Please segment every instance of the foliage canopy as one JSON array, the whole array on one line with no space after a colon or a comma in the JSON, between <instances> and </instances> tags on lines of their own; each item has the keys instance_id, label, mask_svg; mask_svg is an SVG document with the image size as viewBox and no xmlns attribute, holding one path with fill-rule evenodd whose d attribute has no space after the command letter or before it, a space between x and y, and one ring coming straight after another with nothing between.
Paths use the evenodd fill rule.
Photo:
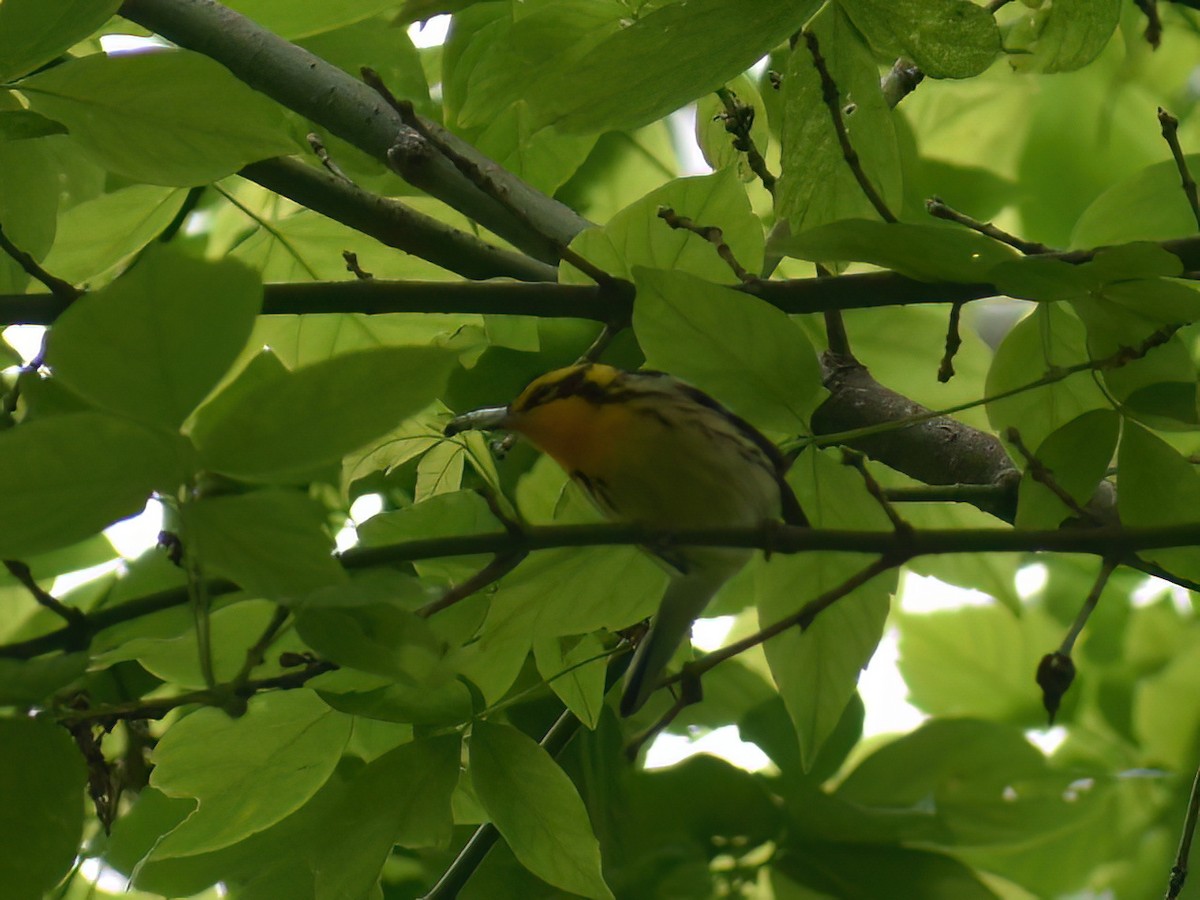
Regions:
<instances>
[{"instance_id":1,"label":"foliage canopy","mask_svg":"<svg viewBox=\"0 0 1200 900\"><path fill-rule=\"evenodd\" d=\"M898 0L239 0L2 0L0 17L0 323L50 325L33 361L5 345L0 469L0 895L99 897L115 873L145 895L251 898L553 897L972 898L1163 895L1200 753L1200 628L1189 591L1200 586L1197 231L1199 17L1187 2ZM481 435L441 436L450 413L507 401L535 376L587 354L626 368L661 367L711 393L795 456L789 477L815 529L658 535L597 521L558 469L520 444L498 458ZM636 545L658 541L726 543L768 550L723 589L710 611L734 622L725 646L697 662L705 694L665 726L678 735L735 726L770 762L754 773L706 753L649 771L624 752L673 705L667 690L628 722L607 698L629 654L621 634L655 610L665 578ZM885 636L898 636L900 672L923 723L904 734L864 736L858 677ZM102 532L152 499L165 513L163 544L124 560ZM923 612L919 574L980 592L984 602ZM417 49L405 26L438 13L453 14L444 44ZM1062 740L1043 752L1026 736L1043 726L1054 708ZM689 160L681 107L693 110L704 175ZM159 36L138 52L112 53L118 35ZM335 555L339 531L357 543Z\"/></svg>"}]
</instances>

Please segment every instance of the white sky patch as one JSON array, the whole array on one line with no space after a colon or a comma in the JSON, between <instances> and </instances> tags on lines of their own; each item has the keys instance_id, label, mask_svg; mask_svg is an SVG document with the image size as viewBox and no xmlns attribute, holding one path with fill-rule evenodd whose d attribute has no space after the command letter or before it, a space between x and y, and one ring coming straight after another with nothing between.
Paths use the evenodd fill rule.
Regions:
<instances>
[{"instance_id":1,"label":"white sky patch","mask_svg":"<svg viewBox=\"0 0 1200 900\"><path fill-rule=\"evenodd\" d=\"M349 517L346 523L335 537L337 552L343 552L357 545L357 526L381 512L383 508L383 495L373 493L360 496L353 502L349 511Z\"/></svg>"},{"instance_id":2,"label":"white sky patch","mask_svg":"<svg viewBox=\"0 0 1200 900\"><path fill-rule=\"evenodd\" d=\"M1131 594L1130 602L1134 608L1142 608L1153 605L1159 601L1165 593L1169 596L1177 612L1184 616L1190 617L1193 613L1193 608L1190 596L1187 589L1154 576L1151 576Z\"/></svg>"},{"instance_id":3,"label":"white sky patch","mask_svg":"<svg viewBox=\"0 0 1200 900\"><path fill-rule=\"evenodd\" d=\"M773 765L770 760L754 743L742 741L737 726L729 725L716 729L697 738L662 732L648 748L645 763L646 770L669 767L697 754L708 753L728 761L734 765L751 772L760 771Z\"/></svg>"},{"instance_id":4,"label":"white sky patch","mask_svg":"<svg viewBox=\"0 0 1200 900\"><path fill-rule=\"evenodd\" d=\"M4 328L3 335L4 339L21 357L26 364L40 352L46 328L40 325L12 325Z\"/></svg>"},{"instance_id":5,"label":"white sky patch","mask_svg":"<svg viewBox=\"0 0 1200 900\"><path fill-rule=\"evenodd\" d=\"M423 22L416 22L408 27L408 36L418 49L440 46L445 42L452 17L447 14L442 14L431 17Z\"/></svg>"},{"instance_id":6,"label":"white sky patch","mask_svg":"<svg viewBox=\"0 0 1200 900\"><path fill-rule=\"evenodd\" d=\"M893 627L886 631L868 665L859 677L858 686L865 708L863 738L883 734L903 733L914 729L927 719L927 715L908 702L908 690L899 669L899 631Z\"/></svg>"},{"instance_id":7,"label":"white sky patch","mask_svg":"<svg viewBox=\"0 0 1200 900\"><path fill-rule=\"evenodd\" d=\"M124 565L121 559L112 560L84 569L74 571L57 576L54 581L50 591L54 596L59 597L82 585L97 579L111 572L119 570Z\"/></svg>"},{"instance_id":8,"label":"white sky patch","mask_svg":"<svg viewBox=\"0 0 1200 900\"><path fill-rule=\"evenodd\" d=\"M101 48L107 55L114 56L126 55L156 50L171 46L168 42L156 36L139 36L127 34L107 34L99 37Z\"/></svg>"},{"instance_id":9,"label":"white sky patch","mask_svg":"<svg viewBox=\"0 0 1200 900\"><path fill-rule=\"evenodd\" d=\"M106 893L117 895L128 892L130 888L130 881L119 872L103 864L100 860L93 858L87 858L80 861L79 872L84 879Z\"/></svg>"},{"instance_id":10,"label":"white sky patch","mask_svg":"<svg viewBox=\"0 0 1200 900\"><path fill-rule=\"evenodd\" d=\"M163 508L160 502L151 498L142 513L115 523L104 530L104 534L120 555L130 560L136 558L158 544L158 536L163 529L164 519Z\"/></svg>"},{"instance_id":11,"label":"white sky patch","mask_svg":"<svg viewBox=\"0 0 1200 900\"><path fill-rule=\"evenodd\" d=\"M1024 732L1026 739L1047 756L1051 756L1066 740L1068 732L1064 726L1057 725L1042 729L1031 729Z\"/></svg>"},{"instance_id":12,"label":"white sky patch","mask_svg":"<svg viewBox=\"0 0 1200 900\"><path fill-rule=\"evenodd\" d=\"M958 609L969 606L987 606L996 602L991 596L980 591L963 588L948 584L932 576L924 576L905 571L899 593L901 609L908 613L926 613Z\"/></svg>"},{"instance_id":13,"label":"white sky patch","mask_svg":"<svg viewBox=\"0 0 1200 900\"><path fill-rule=\"evenodd\" d=\"M722 647L735 622L735 617L731 615L698 619L692 624L691 641L694 646L703 651L710 652Z\"/></svg>"},{"instance_id":14,"label":"white sky patch","mask_svg":"<svg viewBox=\"0 0 1200 900\"><path fill-rule=\"evenodd\" d=\"M696 108L693 103L671 114L667 119L667 122L680 166L681 175L695 175L708 174L714 171L705 159L696 140L695 134L696 118Z\"/></svg>"},{"instance_id":15,"label":"white sky patch","mask_svg":"<svg viewBox=\"0 0 1200 900\"><path fill-rule=\"evenodd\" d=\"M1048 580L1048 571L1044 564L1035 563L1018 569L1015 581L1015 585L1018 595L1023 599L1027 599L1039 593L1045 586Z\"/></svg>"}]
</instances>

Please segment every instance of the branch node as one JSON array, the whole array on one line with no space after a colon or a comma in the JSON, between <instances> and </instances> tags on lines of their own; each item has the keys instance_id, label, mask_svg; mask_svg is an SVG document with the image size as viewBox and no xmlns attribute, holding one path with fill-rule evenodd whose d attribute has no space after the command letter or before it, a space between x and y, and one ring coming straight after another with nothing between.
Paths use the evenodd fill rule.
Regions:
<instances>
[{"instance_id":1,"label":"branch node","mask_svg":"<svg viewBox=\"0 0 1200 900\"><path fill-rule=\"evenodd\" d=\"M1039 255L1057 252L1052 248L1039 242L1027 240L1003 231L992 224L975 219L950 207L939 196L932 196L925 201L926 210L931 216L956 223L1010 246L1027 255Z\"/></svg>"},{"instance_id":2,"label":"branch node","mask_svg":"<svg viewBox=\"0 0 1200 900\"><path fill-rule=\"evenodd\" d=\"M1157 113L1162 135L1171 150L1181 181L1181 185L1199 229L1200 227L1200 200L1197 193L1197 185L1191 173L1178 138L1178 119L1159 106Z\"/></svg>"},{"instance_id":3,"label":"branch node","mask_svg":"<svg viewBox=\"0 0 1200 900\"><path fill-rule=\"evenodd\" d=\"M865 196L877 213L885 222L894 223L898 221L864 171L860 159L849 138L840 106L840 97L838 88L829 71L826 62L819 49L819 42L814 32L806 30L803 35L814 65L820 78L822 89L822 97L830 113L835 131L845 160Z\"/></svg>"}]
</instances>

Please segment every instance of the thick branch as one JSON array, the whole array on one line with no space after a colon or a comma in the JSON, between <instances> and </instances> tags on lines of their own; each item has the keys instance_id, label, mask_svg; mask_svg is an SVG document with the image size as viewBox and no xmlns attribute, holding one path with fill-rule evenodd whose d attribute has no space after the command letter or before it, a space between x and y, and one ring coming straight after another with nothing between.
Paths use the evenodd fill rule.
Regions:
<instances>
[{"instance_id":1,"label":"thick branch","mask_svg":"<svg viewBox=\"0 0 1200 900\"><path fill-rule=\"evenodd\" d=\"M557 269L552 265L488 244L477 237L414 210L397 200L372 194L330 173L290 158L278 158L248 165L239 174L314 211L373 237L382 243L427 260L447 270L471 279L506 277L533 282L557 282Z\"/></svg>"},{"instance_id":2,"label":"thick branch","mask_svg":"<svg viewBox=\"0 0 1200 900\"><path fill-rule=\"evenodd\" d=\"M565 206L549 198L508 172L496 172L510 201L525 212L524 220L516 217L464 177L452 163L417 135L372 89L329 63L267 31L243 16L211 0L125 0L119 14L184 47L206 55L225 66L242 81L316 123L387 165L392 147L405 146L405 179L535 257L551 264L559 260L554 246L566 246L588 223ZM456 152L489 167L496 165L469 145L452 136Z\"/></svg>"},{"instance_id":3,"label":"thick branch","mask_svg":"<svg viewBox=\"0 0 1200 900\"><path fill-rule=\"evenodd\" d=\"M860 450L872 458L927 484L936 485L974 484L1006 486L1010 488L998 497L980 499L979 506L1003 518L1010 519L1014 516L1015 484L1020 475L997 437L968 426L948 416L935 416L919 422L848 441L848 445ZM839 433L928 414L928 409L878 383L864 366L826 354L826 384L832 395L814 413L812 424L815 435Z\"/></svg>"}]
</instances>

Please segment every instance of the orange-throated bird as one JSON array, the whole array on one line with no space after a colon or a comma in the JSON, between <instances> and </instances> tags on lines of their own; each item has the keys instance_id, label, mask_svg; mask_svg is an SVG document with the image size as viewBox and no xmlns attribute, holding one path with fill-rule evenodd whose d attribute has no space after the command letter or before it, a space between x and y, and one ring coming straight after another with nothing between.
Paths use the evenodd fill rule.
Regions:
<instances>
[{"instance_id":1,"label":"orange-throated bird","mask_svg":"<svg viewBox=\"0 0 1200 900\"><path fill-rule=\"evenodd\" d=\"M779 516L790 524L807 525L807 521L784 475L787 464L778 449L754 427L703 392L667 374L649 371L627 372L603 364L580 364L556 370L537 378L507 407L481 409L453 418L444 431L449 436L469 429L503 429L518 433L555 460L610 519L664 529L759 525ZM641 708L658 684L672 656L717 590L745 564L753 552L747 549L692 547L651 552L671 573L661 604L630 665L620 705L621 715L629 715Z\"/></svg>"}]
</instances>

